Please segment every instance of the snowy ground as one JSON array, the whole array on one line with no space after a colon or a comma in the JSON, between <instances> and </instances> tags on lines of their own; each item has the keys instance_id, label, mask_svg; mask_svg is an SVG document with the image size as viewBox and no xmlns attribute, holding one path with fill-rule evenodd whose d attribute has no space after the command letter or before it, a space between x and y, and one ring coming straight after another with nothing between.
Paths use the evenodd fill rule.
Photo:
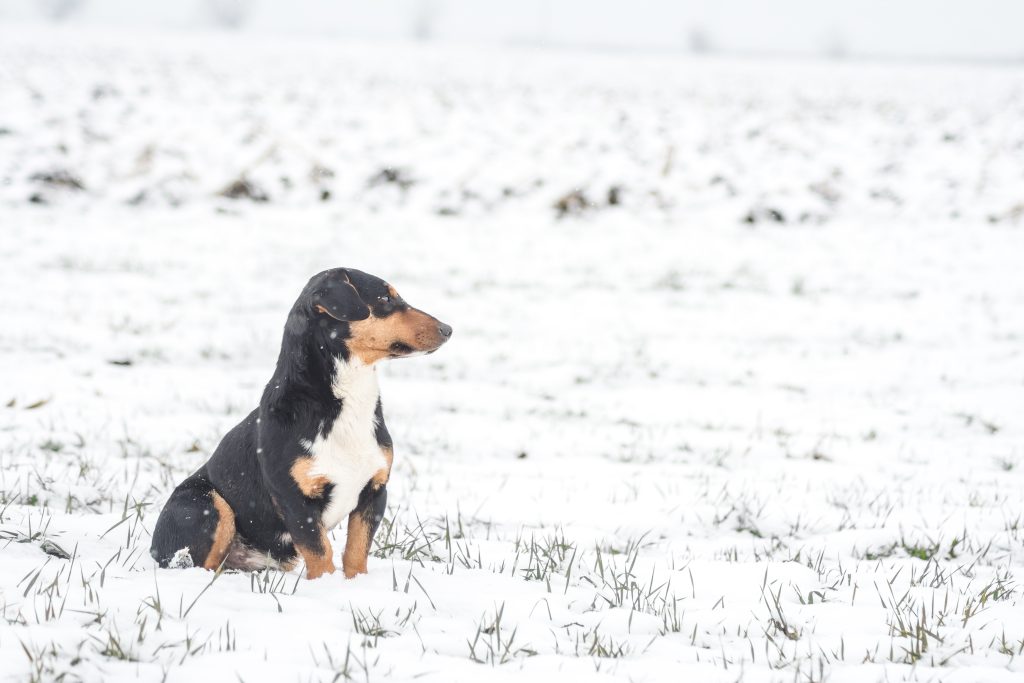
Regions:
<instances>
[{"instance_id":1,"label":"snowy ground","mask_svg":"<svg viewBox=\"0 0 1024 683\"><path fill-rule=\"evenodd\" d=\"M808 681L1020 681L1024 668L1024 71L1007 69L682 61L665 58L395 46L262 45L219 38L107 38L6 32L0 47L0 678L15 680L387 680ZM436 355L382 367L383 400L397 448L389 510L366 575L356 579L155 570L146 550L157 512L174 485L207 457L225 431L254 406L273 366L285 311L310 273L340 264L387 277L409 301L455 326L454 340Z\"/></svg>"}]
</instances>

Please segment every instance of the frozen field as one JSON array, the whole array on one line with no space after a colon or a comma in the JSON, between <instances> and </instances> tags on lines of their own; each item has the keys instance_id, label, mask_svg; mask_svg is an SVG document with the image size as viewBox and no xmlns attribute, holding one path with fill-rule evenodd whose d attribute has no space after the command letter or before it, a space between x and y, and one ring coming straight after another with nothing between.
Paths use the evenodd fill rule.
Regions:
<instances>
[{"instance_id":1,"label":"frozen field","mask_svg":"<svg viewBox=\"0 0 1024 683\"><path fill-rule=\"evenodd\" d=\"M765 63L438 47L264 45L221 38L106 38L4 31L0 42L0 680L483 681L1021 681L1024 664L1024 69ZM311 273L342 264L387 278L410 302L454 325L454 340L437 354L382 366L381 388L396 453L388 515L362 578L156 570L148 554L151 526L172 487L207 458L222 434L253 408L273 368L286 311Z\"/></svg>"}]
</instances>

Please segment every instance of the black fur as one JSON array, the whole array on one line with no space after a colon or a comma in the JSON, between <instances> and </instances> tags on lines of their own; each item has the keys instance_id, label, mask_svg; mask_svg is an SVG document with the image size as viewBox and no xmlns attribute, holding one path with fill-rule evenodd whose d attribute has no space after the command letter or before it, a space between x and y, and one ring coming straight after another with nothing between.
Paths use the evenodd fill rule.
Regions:
<instances>
[{"instance_id":1,"label":"black fur","mask_svg":"<svg viewBox=\"0 0 1024 683\"><path fill-rule=\"evenodd\" d=\"M175 489L161 514L157 529L159 536L155 533L151 553L161 566L166 567L175 559L175 555L183 548L189 548L189 556L183 567L201 564L211 549L214 535L219 521L219 514L214 505L211 495L214 489L204 466L186 479ZM194 558L201 558L198 563Z\"/></svg>"}]
</instances>

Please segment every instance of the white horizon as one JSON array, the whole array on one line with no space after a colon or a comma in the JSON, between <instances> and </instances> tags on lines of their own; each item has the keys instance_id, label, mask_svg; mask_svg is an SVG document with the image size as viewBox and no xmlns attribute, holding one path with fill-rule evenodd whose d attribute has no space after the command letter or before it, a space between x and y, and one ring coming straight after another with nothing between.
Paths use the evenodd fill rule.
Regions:
<instances>
[{"instance_id":1,"label":"white horizon","mask_svg":"<svg viewBox=\"0 0 1024 683\"><path fill-rule=\"evenodd\" d=\"M393 0L387 3L361 3L350 0L294 0L286 4L260 0L186 0L176 3L133 0L49 0L31 3L20 0L0 0L0 26L27 24L180 31L225 30L263 35L375 40L427 40L445 43L527 44L548 47L769 56L927 60L1024 61L1024 41L1016 28L1024 24L1024 4L1005 0L901 0L895 3L871 0L853 3L777 0L771 4L752 0L721 0L716 3L661 0L638 0L628 3L611 0L524 0L514 3L491 0Z\"/></svg>"}]
</instances>

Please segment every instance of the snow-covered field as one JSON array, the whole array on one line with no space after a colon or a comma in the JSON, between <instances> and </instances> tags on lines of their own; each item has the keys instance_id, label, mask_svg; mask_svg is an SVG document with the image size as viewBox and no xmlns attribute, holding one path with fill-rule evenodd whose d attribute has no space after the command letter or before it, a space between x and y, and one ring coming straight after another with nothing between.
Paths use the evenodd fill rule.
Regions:
<instances>
[{"instance_id":1,"label":"snow-covered field","mask_svg":"<svg viewBox=\"0 0 1024 683\"><path fill-rule=\"evenodd\" d=\"M1024 666L1024 70L1006 68L730 62L480 48L274 44L219 37L120 37L5 31L0 46L0 677L13 680L477 681L1021 681ZM341 264L388 278L409 301L455 326L454 340L433 357L396 361L380 371L385 410L397 446L389 510L363 577L156 570L147 552L155 516L174 485L207 458L221 435L254 406L272 369L286 310L310 273Z\"/></svg>"}]
</instances>

